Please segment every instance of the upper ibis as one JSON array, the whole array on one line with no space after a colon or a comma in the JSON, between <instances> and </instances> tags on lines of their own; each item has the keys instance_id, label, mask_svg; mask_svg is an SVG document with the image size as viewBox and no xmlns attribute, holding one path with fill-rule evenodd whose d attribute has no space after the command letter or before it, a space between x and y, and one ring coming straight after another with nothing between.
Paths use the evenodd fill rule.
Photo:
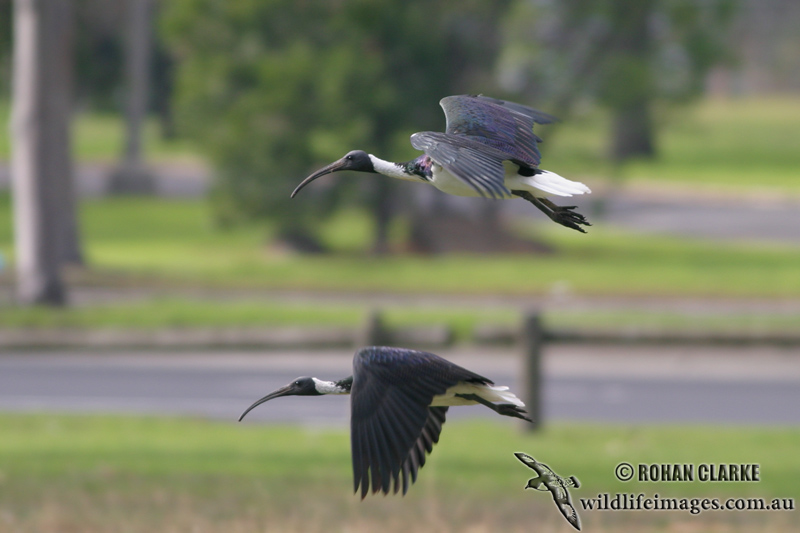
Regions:
<instances>
[{"instance_id":1,"label":"upper ibis","mask_svg":"<svg viewBox=\"0 0 800 533\"><path fill-rule=\"evenodd\" d=\"M404 163L389 162L360 150L351 151L337 161L313 173L300 183L292 193L292 198L305 186L323 175L346 170L383 174L390 177L409 181L429 183L446 193L458 196L486 197L498 199L522 198L532 203L556 223L584 233L582 226L591 226L584 216L574 210L577 206L559 206L547 199L545 194L567 197L592 192L584 183L572 181L552 172L538 168L541 158L538 145L542 140L533 131L533 124L547 124L556 121L555 117L523 105L479 95L446 96L440 102L446 117L446 132L417 132L410 139L413 147L424 152L421 156Z\"/></svg>"},{"instance_id":2,"label":"upper ibis","mask_svg":"<svg viewBox=\"0 0 800 533\"><path fill-rule=\"evenodd\" d=\"M338 381L327 381L312 377L302 377L258 400L245 410L239 420L261 403L283 396L317 396L331 394L351 394L351 451L355 493L361 488L361 499L365 498L371 486L372 493L407 492L409 485L416 480L418 470L426 463L426 453L431 453L434 443L438 442L449 406L482 404L500 414L530 421L523 409L524 405L507 387L494 386L491 380L430 353L402 348L384 347L369 347L358 350L353 359L353 375Z\"/></svg>"}]
</instances>

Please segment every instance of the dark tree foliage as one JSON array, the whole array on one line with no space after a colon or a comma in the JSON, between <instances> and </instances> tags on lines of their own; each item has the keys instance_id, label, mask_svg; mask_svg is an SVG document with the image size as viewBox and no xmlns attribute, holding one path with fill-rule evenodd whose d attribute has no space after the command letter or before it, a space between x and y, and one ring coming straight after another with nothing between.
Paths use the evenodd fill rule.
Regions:
<instances>
[{"instance_id":1,"label":"dark tree foliage","mask_svg":"<svg viewBox=\"0 0 800 533\"><path fill-rule=\"evenodd\" d=\"M522 2L515 4L515 14L509 20L506 65L510 82L521 90L532 90L555 101L554 107L565 109L586 95L612 111L611 154L617 161L636 156L649 156L655 153L654 127L652 117L653 103L659 100L684 102L702 94L706 75L713 66L731 58L726 47L729 29L736 10L736 0L562 0L545 4Z\"/></svg>"},{"instance_id":2,"label":"dark tree foliage","mask_svg":"<svg viewBox=\"0 0 800 533\"><path fill-rule=\"evenodd\" d=\"M120 96L123 77L124 53L124 34L122 26L125 9L125 2L103 2L99 0L75 0L76 31L75 36L75 64L76 98L82 107L106 111L120 110Z\"/></svg>"},{"instance_id":3,"label":"dark tree foliage","mask_svg":"<svg viewBox=\"0 0 800 533\"><path fill-rule=\"evenodd\" d=\"M75 87L76 98L82 106L104 110L117 109L119 104L117 100L122 80L122 42L120 24L124 4L120 2L108 2L104 0L74 0L75 26ZM11 62L12 16L13 0L0 0L0 97L7 97L9 93Z\"/></svg>"},{"instance_id":4,"label":"dark tree foliage","mask_svg":"<svg viewBox=\"0 0 800 533\"><path fill-rule=\"evenodd\" d=\"M13 0L0 0L0 98L6 98L10 93L11 47L12 4Z\"/></svg>"},{"instance_id":5,"label":"dark tree foliage","mask_svg":"<svg viewBox=\"0 0 800 533\"><path fill-rule=\"evenodd\" d=\"M121 111L122 99L124 80L123 68L124 62L126 1L73 0L75 17L75 99L79 108L106 111ZM166 133L170 133L170 109L168 105L172 86L171 63L162 42L155 40L152 61L152 93L150 97L150 108L161 116ZM13 0L0 0L0 98L8 98L10 91L12 16Z\"/></svg>"},{"instance_id":6,"label":"dark tree foliage","mask_svg":"<svg viewBox=\"0 0 800 533\"><path fill-rule=\"evenodd\" d=\"M445 122L437 101L450 93L485 90L498 45L497 22L507 3L454 0L411 2L403 0L353 0L341 3L328 0L272 0L232 2L225 0L180 0L166 4L161 25L179 67L176 83L177 118L180 130L196 138L216 166L217 178L215 196L221 219L231 220L241 216L273 218L286 231L312 234L318 220L341 199L354 197L354 183L371 184L371 198L377 213L385 218L391 213L392 193L387 179L357 180L342 176L319 181L293 201L288 197L294 186L313 169L338 158L351 149L363 149L387 159L402 160L416 156L407 139L413 131L442 128Z\"/></svg>"}]
</instances>

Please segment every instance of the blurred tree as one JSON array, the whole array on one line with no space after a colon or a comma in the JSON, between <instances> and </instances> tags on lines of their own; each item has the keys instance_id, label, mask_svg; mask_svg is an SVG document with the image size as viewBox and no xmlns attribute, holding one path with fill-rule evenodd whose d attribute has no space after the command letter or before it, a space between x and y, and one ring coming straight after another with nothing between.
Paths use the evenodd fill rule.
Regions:
<instances>
[{"instance_id":1,"label":"blurred tree","mask_svg":"<svg viewBox=\"0 0 800 533\"><path fill-rule=\"evenodd\" d=\"M274 0L231 2L223 0L180 0L164 6L163 29L179 64L176 86L178 126L197 139L215 164L218 177L214 194L220 219L227 222L240 216L269 217L277 221L283 233L303 241L313 235L316 222L343 199L352 198L354 180L332 178L305 192L303 201L289 201L289 192L311 169L340 157L350 149L358 148L400 161L415 156L407 137L414 131L442 128L444 119L436 102L445 95L485 86L498 48L497 23L508 2L483 2L476 0L446 0L411 2L404 0L354 0L342 3L323 0ZM371 179L370 201L376 222L375 250L386 248L386 230L396 196L390 179Z\"/></svg>"},{"instance_id":2,"label":"blurred tree","mask_svg":"<svg viewBox=\"0 0 800 533\"><path fill-rule=\"evenodd\" d=\"M117 112L122 111L129 112L130 102L125 99L131 65L125 48L146 49L148 71L144 75L151 79L145 86L147 92L143 102L149 111L157 113L162 125L162 135L169 138L173 133L170 103L172 88L171 63L163 43L147 29L132 34L131 27L137 25L142 18L140 13L146 9L135 0L109 2L108 0L76 0L77 35L76 50L77 97L82 107L97 110ZM147 1L146 11L157 10L162 2ZM149 22L153 17L147 16Z\"/></svg>"},{"instance_id":3,"label":"blurred tree","mask_svg":"<svg viewBox=\"0 0 800 533\"><path fill-rule=\"evenodd\" d=\"M110 2L106 0L73 0L76 31L74 47L75 63L75 98L80 108L112 112L121 110L124 79L124 52L126 32L125 26L129 19L125 12L129 2ZM149 109L157 113L162 123L162 133L166 136L172 135L170 100L172 83L171 62L162 42L156 38L153 43L151 71L152 81L148 101ZM11 59L11 17L13 0L0 0L0 98L7 97L10 83Z\"/></svg>"},{"instance_id":4,"label":"blurred tree","mask_svg":"<svg viewBox=\"0 0 800 533\"><path fill-rule=\"evenodd\" d=\"M73 0L14 0L14 66L12 112L12 165L17 283L18 297L22 303L60 305L66 301L60 266L66 262L80 262L71 169L69 124L71 113L73 14Z\"/></svg>"},{"instance_id":5,"label":"blurred tree","mask_svg":"<svg viewBox=\"0 0 800 533\"><path fill-rule=\"evenodd\" d=\"M520 0L514 6L507 21L507 41L501 68L508 89L531 93L551 99L559 112L565 113L574 102L587 95L612 111L611 155L617 161L637 156L652 156L656 152L652 108L656 100L685 101L702 94L706 75L713 66L730 58L726 48L728 30L736 10L736 0L563 0L559 2L539 2Z\"/></svg>"},{"instance_id":6,"label":"blurred tree","mask_svg":"<svg viewBox=\"0 0 800 533\"><path fill-rule=\"evenodd\" d=\"M75 50L76 88L76 99L83 108L106 111L116 111L120 109L120 95L123 76L124 59L123 54L125 32L122 30L125 12L125 2L108 2L104 0L75 0L76 36Z\"/></svg>"},{"instance_id":7,"label":"blurred tree","mask_svg":"<svg viewBox=\"0 0 800 533\"><path fill-rule=\"evenodd\" d=\"M143 128L148 109L151 73L153 61L152 49L153 41L152 35L153 15L151 0L128 0L124 3L127 9L126 25L125 68L125 144L119 165L111 174L109 182L109 192L113 194L155 194L155 179L146 167L144 162L142 140Z\"/></svg>"},{"instance_id":8,"label":"blurred tree","mask_svg":"<svg viewBox=\"0 0 800 533\"><path fill-rule=\"evenodd\" d=\"M10 92L11 52L11 42L12 6L13 0L0 0L0 98L6 98Z\"/></svg>"}]
</instances>

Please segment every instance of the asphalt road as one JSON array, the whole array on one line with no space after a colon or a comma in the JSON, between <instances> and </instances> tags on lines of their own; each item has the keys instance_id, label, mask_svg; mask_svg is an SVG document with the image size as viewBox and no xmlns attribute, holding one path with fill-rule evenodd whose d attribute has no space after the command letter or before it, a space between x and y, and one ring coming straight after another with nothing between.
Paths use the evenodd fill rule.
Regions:
<instances>
[{"instance_id":1,"label":"asphalt road","mask_svg":"<svg viewBox=\"0 0 800 533\"><path fill-rule=\"evenodd\" d=\"M555 346L549 348L544 361L544 415L546 420L577 420L646 423L690 422L760 424L800 424L800 357L793 352L777 349L695 349L675 348L651 349ZM21 412L57 412L185 415L235 420L253 401L298 376L311 375L335 380L349 375L351 354L345 351L320 353L292 352L282 355L262 355L245 352L187 354L163 353L10 353L0 356L0 411ZM247 416L250 423L283 421L305 424L347 425L348 397L284 398L260 407ZM441 354L521 393L519 359L512 352L462 349ZM451 408L449 419L496 415L483 407Z\"/></svg>"},{"instance_id":2,"label":"asphalt road","mask_svg":"<svg viewBox=\"0 0 800 533\"><path fill-rule=\"evenodd\" d=\"M797 201L792 199L747 198L731 199L662 198L629 194L623 194L608 200L607 216L602 222L645 234L669 234L717 240L749 240L753 241L797 244L800 240L800 212Z\"/></svg>"}]
</instances>

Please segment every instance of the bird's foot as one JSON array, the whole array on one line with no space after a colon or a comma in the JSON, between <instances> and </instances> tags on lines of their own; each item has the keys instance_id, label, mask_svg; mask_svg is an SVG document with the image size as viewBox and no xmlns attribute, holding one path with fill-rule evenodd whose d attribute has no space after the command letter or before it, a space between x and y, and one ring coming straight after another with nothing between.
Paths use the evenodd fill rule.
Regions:
<instances>
[{"instance_id":1,"label":"bird's foot","mask_svg":"<svg viewBox=\"0 0 800 533\"><path fill-rule=\"evenodd\" d=\"M546 198L539 198L527 191L519 190L512 190L513 194L520 197L533 204L555 222L561 225L578 231L583 233L587 233L580 225L591 226L587 219L581 214L574 211L578 206L558 206Z\"/></svg>"},{"instance_id":2,"label":"bird's foot","mask_svg":"<svg viewBox=\"0 0 800 533\"><path fill-rule=\"evenodd\" d=\"M585 216L577 212L573 211L578 206L559 206L552 203L552 213L548 215L555 222L566 227L585 233L587 232L579 225L592 226L585 217Z\"/></svg>"}]
</instances>

